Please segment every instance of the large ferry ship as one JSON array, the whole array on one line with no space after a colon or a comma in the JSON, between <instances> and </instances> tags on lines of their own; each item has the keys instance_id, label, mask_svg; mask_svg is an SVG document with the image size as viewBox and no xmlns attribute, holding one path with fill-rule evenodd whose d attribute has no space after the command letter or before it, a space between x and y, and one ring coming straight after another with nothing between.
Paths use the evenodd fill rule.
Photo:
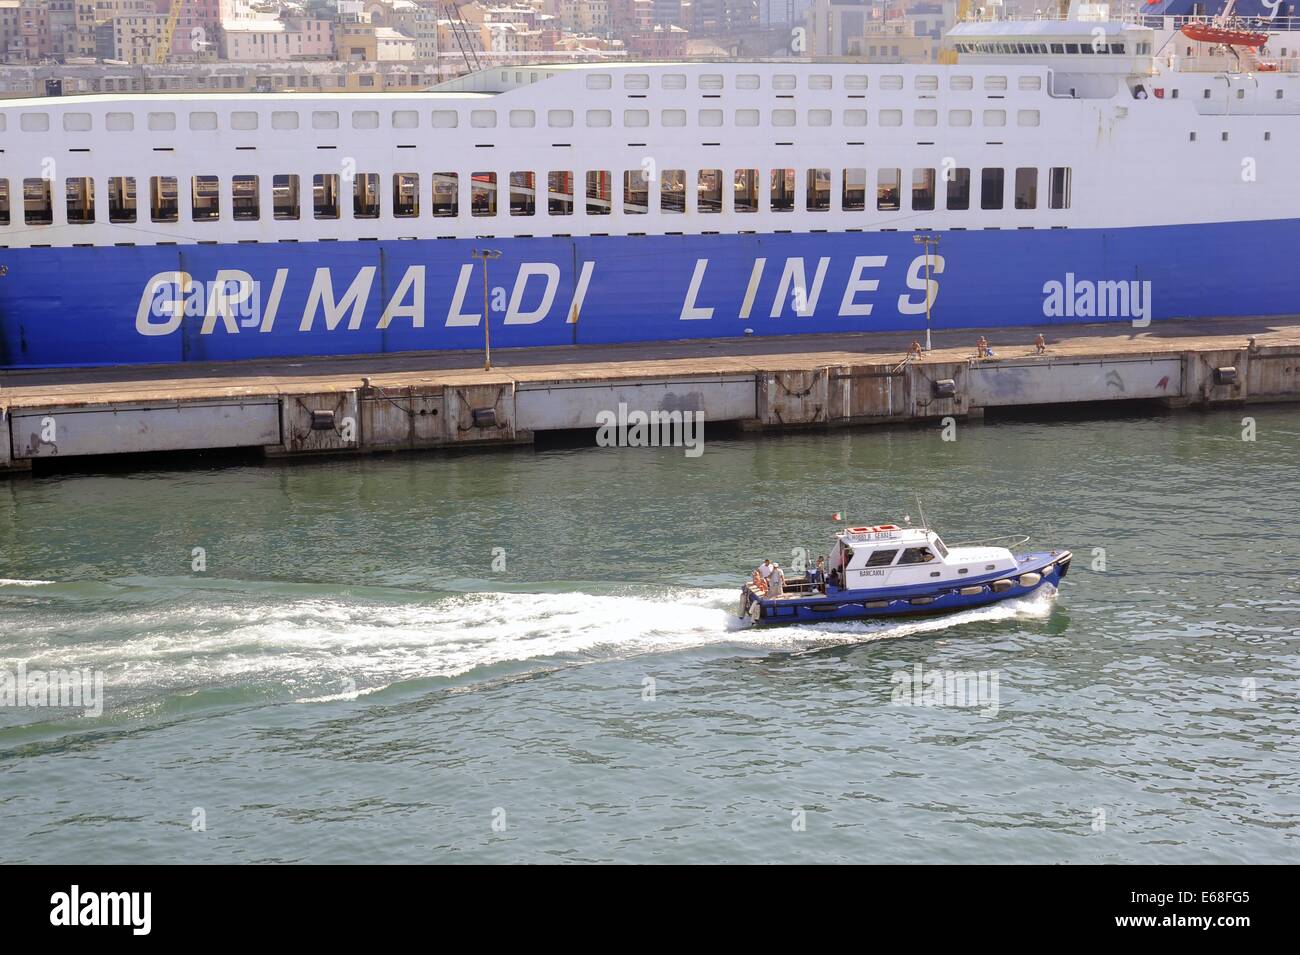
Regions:
<instances>
[{"instance_id":1,"label":"large ferry ship","mask_svg":"<svg viewBox=\"0 0 1300 955\"><path fill-rule=\"evenodd\" d=\"M928 299L935 328L1277 314L1295 309L1294 250L1300 242L1300 64L1296 23L1275 14L1238 23L1248 41L1184 29L1207 18L1123 14L1075 4L1060 18L963 20L946 36L946 62L934 66L803 61L631 63L493 68L422 93L359 95L112 95L6 101L0 108L0 368L147 363L474 348L482 343L485 297L494 346L529 346L924 328Z\"/></svg>"}]
</instances>

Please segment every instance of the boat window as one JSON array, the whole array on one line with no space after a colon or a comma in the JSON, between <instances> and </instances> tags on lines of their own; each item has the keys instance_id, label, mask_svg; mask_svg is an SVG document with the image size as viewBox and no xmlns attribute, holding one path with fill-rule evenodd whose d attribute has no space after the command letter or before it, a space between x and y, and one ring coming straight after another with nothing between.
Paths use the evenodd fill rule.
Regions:
<instances>
[{"instance_id":1,"label":"boat window","mask_svg":"<svg viewBox=\"0 0 1300 955\"><path fill-rule=\"evenodd\" d=\"M900 170L896 168L887 168L878 170L877 197L877 210L882 211L899 211L900 193Z\"/></svg>"},{"instance_id":2,"label":"boat window","mask_svg":"<svg viewBox=\"0 0 1300 955\"><path fill-rule=\"evenodd\" d=\"M842 193L842 202L841 207L843 211L863 211L865 208L866 170L861 168L847 168L843 170Z\"/></svg>"},{"instance_id":3,"label":"boat window","mask_svg":"<svg viewBox=\"0 0 1300 955\"><path fill-rule=\"evenodd\" d=\"M685 213L685 171L674 169L661 170L660 179L660 209L662 213Z\"/></svg>"},{"instance_id":4,"label":"boat window","mask_svg":"<svg viewBox=\"0 0 1300 955\"><path fill-rule=\"evenodd\" d=\"M0 225L10 225L9 193L8 179L0 178Z\"/></svg>"},{"instance_id":5,"label":"boat window","mask_svg":"<svg viewBox=\"0 0 1300 955\"><path fill-rule=\"evenodd\" d=\"M458 172L434 172L432 176L433 191L432 202L432 214L436 217L454 217L458 215Z\"/></svg>"},{"instance_id":6,"label":"boat window","mask_svg":"<svg viewBox=\"0 0 1300 955\"><path fill-rule=\"evenodd\" d=\"M419 176L415 173L393 173L393 215L398 218L419 217Z\"/></svg>"},{"instance_id":7,"label":"boat window","mask_svg":"<svg viewBox=\"0 0 1300 955\"><path fill-rule=\"evenodd\" d=\"M132 223L136 221L136 198L135 179L131 177L109 177L108 184L109 218L110 223Z\"/></svg>"},{"instance_id":8,"label":"boat window","mask_svg":"<svg viewBox=\"0 0 1300 955\"><path fill-rule=\"evenodd\" d=\"M925 563L934 560L935 556L929 547L906 548L899 560L899 565Z\"/></svg>"},{"instance_id":9,"label":"boat window","mask_svg":"<svg viewBox=\"0 0 1300 955\"><path fill-rule=\"evenodd\" d=\"M519 171L510 173L510 216L531 216L535 214L536 202L535 173L528 171Z\"/></svg>"},{"instance_id":10,"label":"boat window","mask_svg":"<svg viewBox=\"0 0 1300 955\"><path fill-rule=\"evenodd\" d=\"M831 174L829 169L811 169L807 171L806 196L806 211L830 211Z\"/></svg>"},{"instance_id":11,"label":"boat window","mask_svg":"<svg viewBox=\"0 0 1300 955\"><path fill-rule=\"evenodd\" d=\"M220 193L219 178L216 176L192 175L192 221L216 221L220 214Z\"/></svg>"},{"instance_id":12,"label":"boat window","mask_svg":"<svg viewBox=\"0 0 1300 955\"><path fill-rule=\"evenodd\" d=\"M259 177L254 175L238 175L233 177L233 202L232 209L234 219L241 221L256 221L259 217Z\"/></svg>"},{"instance_id":13,"label":"boat window","mask_svg":"<svg viewBox=\"0 0 1300 955\"><path fill-rule=\"evenodd\" d=\"M1069 167L1052 167L1049 171L1049 209L1066 209L1070 208L1071 171Z\"/></svg>"},{"instance_id":14,"label":"boat window","mask_svg":"<svg viewBox=\"0 0 1300 955\"><path fill-rule=\"evenodd\" d=\"M94 199L94 180L88 177L67 178L66 185L67 222L71 224L90 224L95 222Z\"/></svg>"},{"instance_id":15,"label":"boat window","mask_svg":"<svg viewBox=\"0 0 1300 955\"><path fill-rule=\"evenodd\" d=\"M1038 173L1036 167L1018 167L1015 174L1015 194L1014 203L1016 209L1035 209L1037 204Z\"/></svg>"},{"instance_id":16,"label":"boat window","mask_svg":"<svg viewBox=\"0 0 1300 955\"><path fill-rule=\"evenodd\" d=\"M497 174L493 172L476 172L471 174L471 207L472 215L476 217L494 217L497 213Z\"/></svg>"},{"instance_id":17,"label":"boat window","mask_svg":"<svg viewBox=\"0 0 1300 955\"><path fill-rule=\"evenodd\" d=\"M938 536L935 536L931 539L935 549L942 558L946 558L949 552L948 550L942 541Z\"/></svg>"},{"instance_id":18,"label":"boat window","mask_svg":"<svg viewBox=\"0 0 1300 955\"><path fill-rule=\"evenodd\" d=\"M648 213L648 193L649 185L646 168L638 169L625 171L623 179L623 210L625 214L639 215Z\"/></svg>"},{"instance_id":19,"label":"boat window","mask_svg":"<svg viewBox=\"0 0 1300 955\"><path fill-rule=\"evenodd\" d=\"M313 195L314 215L315 219L339 219L339 174L316 174L313 178Z\"/></svg>"},{"instance_id":20,"label":"boat window","mask_svg":"<svg viewBox=\"0 0 1300 955\"><path fill-rule=\"evenodd\" d=\"M586 176L586 215L609 215L612 207L612 173L608 171L587 171Z\"/></svg>"},{"instance_id":21,"label":"boat window","mask_svg":"<svg viewBox=\"0 0 1300 955\"><path fill-rule=\"evenodd\" d=\"M981 209L988 210L1003 209L1004 172L1002 168L993 167L982 169L981 194Z\"/></svg>"},{"instance_id":22,"label":"boat window","mask_svg":"<svg viewBox=\"0 0 1300 955\"><path fill-rule=\"evenodd\" d=\"M946 207L950 210L968 210L970 206L970 196L971 188L969 168L962 167L948 170Z\"/></svg>"},{"instance_id":23,"label":"boat window","mask_svg":"<svg viewBox=\"0 0 1300 955\"><path fill-rule=\"evenodd\" d=\"M574 202L574 174L569 171L550 171L548 175L548 215L564 216L573 214Z\"/></svg>"},{"instance_id":24,"label":"boat window","mask_svg":"<svg viewBox=\"0 0 1300 955\"><path fill-rule=\"evenodd\" d=\"M912 186L912 209L916 211L930 211L935 208L936 170L932 168L913 169Z\"/></svg>"},{"instance_id":25,"label":"boat window","mask_svg":"<svg viewBox=\"0 0 1300 955\"><path fill-rule=\"evenodd\" d=\"M736 171L734 179L734 211L738 213L757 212L759 203L758 170L754 169L741 169Z\"/></svg>"},{"instance_id":26,"label":"boat window","mask_svg":"<svg viewBox=\"0 0 1300 955\"><path fill-rule=\"evenodd\" d=\"M380 192L379 173L364 173L354 175L354 219L374 219L380 216Z\"/></svg>"},{"instance_id":27,"label":"boat window","mask_svg":"<svg viewBox=\"0 0 1300 955\"><path fill-rule=\"evenodd\" d=\"M177 178L170 176L155 176L150 179L152 222L178 222L178 191Z\"/></svg>"},{"instance_id":28,"label":"boat window","mask_svg":"<svg viewBox=\"0 0 1300 955\"><path fill-rule=\"evenodd\" d=\"M721 213L723 198L723 174L721 169L702 169L698 171L697 182L697 199L696 212L701 213Z\"/></svg>"},{"instance_id":29,"label":"boat window","mask_svg":"<svg viewBox=\"0 0 1300 955\"><path fill-rule=\"evenodd\" d=\"M795 195L795 171L791 169L773 169L771 173L771 185L770 210L774 212L783 211L792 211L794 207Z\"/></svg>"},{"instance_id":30,"label":"boat window","mask_svg":"<svg viewBox=\"0 0 1300 955\"><path fill-rule=\"evenodd\" d=\"M898 548L893 549L877 550L871 554L864 566L870 567L891 565L898 552Z\"/></svg>"},{"instance_id":31,"label":"boat window","mask_svg":"<svg viewBox=\"0 0 1300 955\"><path fill-rule=\"evenodd\" d=\"M283 174L273 176L273 217L277 220L295 221L299 219L300 197L299 176L295 174Z\"/></svg>"}]
</instances>

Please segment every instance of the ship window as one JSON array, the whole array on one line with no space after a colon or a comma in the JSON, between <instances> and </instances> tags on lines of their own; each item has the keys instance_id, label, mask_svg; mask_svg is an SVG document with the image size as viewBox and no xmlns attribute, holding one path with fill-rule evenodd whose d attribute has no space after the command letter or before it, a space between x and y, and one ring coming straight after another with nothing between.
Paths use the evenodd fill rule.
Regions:
<instances>
[{"instance_id":1,"label":"ship window","mask_svg":"<svg viewBox=\"0 0 1300 955\"><path fill-rule=\"evenodd\" d=\"M586 126L596 128L603 128L612 126L612 112L607 109L590 109L586 111Z\"/></svg>"},{"instance_id":2,"label":"ship window","mask_svg":"<svg viewBox=\"0 0 1300 955\"><path fill-rule=\"evenodd\" d=\"M776 109L772 111L771 120L772 125L778 127L792 127L796 125L796 111L792 109Z\"/></svg>"},{"instance_id":3,"label":"ship window","mask_svg":"<svg viewBox=\"0 0 1300 955\"><path fill-rule=\"evenodd\" d=\"M71 224L89 224L95 222L94 199L94 180L88 177L74 177L66 180L67 222Z\"/></svg>"},{"instance_id":4,"label":"ship window","mask_svg":"<svg viewBox=\"0 0 1300 955\"><path fill-rule=\"evenodd\" d=\"M859 92L867 89L868 81L868 76L860 74L854 74L844 77L844 89L851 92Z\"/></svg>"},{"instance_id":5,"label":"ship window","mask_svg":"<svg viewBox=\"0 0 1300 955\"><path fill-rule=\"evenodd\" d=\"M377 111L371 110L357 110L352 113L351 121L353 129L375 129L379 128L379 115Z\"/></svg>"},{"instance_id":6,"label":"ship window","mask_svg":"<svg viewBox=\"0 0 1300 955\"><path fill-rule=\"evenodd\" d=\"M233 177L232 186L232 211L234 219L238 221L254 221L258 219L260 214L259 199L259 177L254 175L238 175Z\"/></svg>"},{"instance_id":7,"label":"ship window","mask_svg":"<svg viewBox=\"0 0 1300 955\"><path fill-rule=\"evenodd\" d=\"M393 173L393 216L399 218L419 217L419 177L417 173Z\"/></svg>"},{"instance_id":8,"label":"ship window","mask_svg":"<svg viewBox=\"0 0 1300 955\"><path fill-rule=\"evenodd\" d=\"M808 125L812 127L830 127L832 120L832 114L830 109L813 109L808 111Z\"/></svg>"},{"instance_id":9,"label":"ship window","mask_svg":"<svg viewBox=\"0 0 1300 955\"><path fill-rule=\"evenodd\" d=\"M608 171L587 171L585 176L586 184L586 215L609 215L612 207L612 173Z\"/></svg>"},{"instance_id":10,"label":"ship window","mask_svg":"<svg viewBox=\"0 0 1300 955\"><path fill-rule=\"evenodd\" d=\"M756 109L737 109L735 117L735 123L737 127L755 127L759 125L759 111Z\"/></svg>"},{"instance_id":11,"label":"ship window","mask_svg":"<svg viewBox=\"0 0 1300 955\"><path fill-rule=\"evenodd\" d=\"M992 75L984 77L984 89L987 91L1005 91L1007 88L1007 80L1006 76L1000 75Z\"/></svg>"},{"instance_id":12,"label":"ship window","mask_svg":"<svg viewBox=\"0 0 1300 955\"><path fill-rule=\"evenodd\" d=\"M684 127L686 124L686 111L679 109L667 109L661 111L661 125L664 127Z\"/></svg>"},{"instance_id":13,"label":"ship window","mask_svg":"<svg viewBox=\"0 0 1300 955\"><path fill-rule=\"evenodd\" d=\"M681 90L686 88L686 78L684 74L665 74L661 80L661 85L664 90Z\"/></svg>"},{"instance_id":14,"label":"ship window","mask_svg":"<svg viewBox=\"0 0 1300 955\"><path fill-rule=\"evenodd\" d=\"M949 86L950 90L959 91L965 91L973 89L973 78L968 75L953 75L949 81Z\"/></svg>"},{"instance_id":15,"label":"ship window","mask_svg":"<svg viewBox=\"0 0 1300 955\"><path fill-rule=\"evenodd\" d=\"M869 557L864 566L869 567L887 566L891 564L898 553L898 548L892 549L875 550Z\"/></svg>"},{"instance_id":16,"label":"ship window","mask_svg":"<svg viewBox=\"0 0 1300 955\"><path fill-rule=\"evenodd\" d=\"M220 179L216 176L192 175L191 195L192 203L192 221L215 221L219 219L220 211Z\"/></svg>"},{"instance_id":17,"label":"ship window","mask_svg":"<svg viewBox=\"0 0 1300 955\"><path fill-rule=\"evenodd\" d=\"M1036 109L1017 110L1017 122L1020 127L1037 127L1040 123L1040 111Z\"/></svg>"},{"instance_id":18,"label":"ship window","mask_svg":"<svg viewBox=\"0 0 1300 955\"><path fill-rule=\"evenodd\" d=\"M795 171L791 169L773 169L770 174L770 210L774 212L793 211L795 198Z\"/></svg>"},{"instance_id":19,"label":"ship window","mask_svg":"<svg viewBox=\"0 0 1300 955\"><path fill-rule=\"evenodd\" d=\"M573 126L574 120L574 112L570 109L552 109L548 110L547 117L548 126L554 128L568 128Z\"/></svg>"},{"instance_id":20,"label":"ship window","mask_svg":"<svg viewBox=\"0 0 1300 955\"><path fill-rule=\"evenodd\" d=\"M830 199L831 191L831 174L829 169L808 169L806 179L806 211L829 211L831 203Z\"/></svg>"},{"instance_id":21,"label":"ship window","mask_svg":"<svg viewBox=\"0 0 1300 955\"><path fill-rule=\"evenodd\" d=\"M170 176L153 176L150 181L151 203L151 217L153 222L178 222L178 187L177 178Z\"/></svg>"},{"instance_id":22,"label":"ship window","mask_svg":"<svg viewBox=\"0 0 1300 955\"><path fill-rule=\"evenodd\" d=\"M88 131L93 127L90 113L74 112L70 112L63 115L63 127L65 131Z\"/></svg>"},{"instance_id":23,"label":"ship window","mask_svg":"<svg viewBox=\"0 0 1300 955\"><path fill-rule=\"evenodd\" d=\"M912 210L917 211L931 211L935 208L936 172L934 168L919 168L913 170L912 185Z\"/></svg>"},{"instance_id":24,"label":"ship window","mask_svg":"<svg viewBox=\"0 0 1300 955\"><path fill-rule=\"evenodd\" d=\"M833 83L832 77L828 74L815 74L809 77L808 88L812 90L828 90L832 89Z\"/></svg>"},{"instance_id":25,"label":"ship window","mask_svg":"<svg viewBox=\"0 0 1300 955\"><path fill-rule=\"evenodd\" d=\"M946 558L948 555L948 550L940 538L935 535L931 540L935 549L942 558Z\"/></svg>"},{"instance_id":26,"label":"ship window","mask_svg":"<svg viewBox=\"0 0 1300 955\"><path fill-rule=\"evenodd\" d=\"M902 126L902 110L896 109L885 109L879 111L879 125L887 127Z\"/></svg>"},{"instance_id":27,"label":"ship window","mask_svg":"<svg viewBox=\"0 0 1300 955\"><path fill-rule=\"evenodd\" d=\"M1049 209L1070 209L1071 195L1071 171L1069 167L1052 167L1049 171Z\"/></svg>"},{"instance_id":28,"label":"ship window","mask_svg":"<svg viewBox=\"0 0 1300 955\"><path fill-rule=\"evenodd\" d=\"M10 214L9 191L8 180L4 178L0 178L0 225L10 225Z\"/></svg>"},{"instance_id":29,"label":"ship window","mask_svg":"<svg viewBox=\"0 0 1300 955\"><path fill-rule=\"evenodd\" d=\"M886 75L881 78L881 88L885 90L901 90L903 87L903 77L900 75Z\"/></svg>"},{"instance_id":30,"label":"ship window","mask_svg":"<svg viewBox=\"0 0 1300 955\"><path fill-rule=\"evenodd\" d=\"M470 115L472 128L495 128L497 124L497 118L495 110L472 110Z\"/></svg>"},{"instance_id":31,"label":"ship window","mask_svg":"<svg viewBox=\"0 0 1300 955\"><path fill-rule=\"evenodd\" d=\"M865 207L866 170L861 168L847 168L843 170L842 195L841 207L843 211L863 211Z\"/></svg>"},{"instance_id":32,"label":"ship window","mask_svg":"<svg viewBox=\"0 0 1300 955\"><path fill-rule=\"evenodd\" d=\"M737 90L756 90L760 88L760 80L758 74L740 74L736 76L735 85Z\"/></svg>"},{"instance_id":33,"label":"ship window","mask_svg":"<svg viewBox=\"0 0 1300 955\"><path fill-rule=\"evenodd\" d=\"M924 563L934 560L935 556L929 547L917 547L913 548L906 548L898 562L900 565Z\"/></svg>"},{"instance_id":34,"label":"ship window","mask_svg":"<svg viewBox=\"0 0 1300 955\"><path fill-rule=\"evenodd\" d=\"M949 170L947 174L946 204L947 210L968 210L970 206L970 169L962 167Z\"/></svg>"},{"instance_id":35,"label":"ship window","mask_svg":"<svg viewBox=\"0 0 1300 955\"><path fill-rule=\"evenodd\" d=\"M700 90L705 91L718 91L723 89L724 85L724 81L722 75L718 74L704 74L699 77L698 84Z\"/></svg>"},{"instance_id":36,"label":"ship window","mask_svg":"<svg viewBox=\"0 0 1300 955\"><path fill-rule=\"evenodd\" d=\"M391 113L391 123L393 128L398 129L411 129L418 128L419 122L419 116L418 111L412 110L396 110Z\"/></svg>"},{"instance_id":37,"label":"ship window","mask_svg":"<svg viewBox=\"0 0 1300 955\"><path fill-rule=\"evenodd\" d=\"M1080 51L1080 46L1076 43L1068 43L1064 45L1066 54L1078 54Z\"/></svg>"},{"instance_id":38,"label":"ship window","mask_svg":"<svg viewBox=\"0 0 1300 955\"><path fill-rule=\"evenodd\" d=\"M23 180L24 208L24 222L29 225L51 224L53 220L53 206L50 180L41 178L28 178Z\"/></svg>"},{"instance_id":39,"label":"ship window","mask_svg":"<svg viewBox=\"0 0 1300 955\"><path fill-rule=\"evenodd\" d=\"M535 173L528 171L518 171L510 173L510 216L531 216L535 214L536 202Z\"/></svg>"},{"instance_id":40,"label":"ship window","mask_svg":"<svg viewBox=\"0 0 1300 955\"><path fill-rule=\"evenodd\" d=\"M458 113L454 110L434 110L431 115L431 124L433 128L456 128L458 125Z\"/></svg>"},{"instance_id":41,"label":"ship window","mask_svg":"<svg viewBox=\"0 0 1300 955\"><path fill-rule=\"evenodd\" d=\"M314 219L336 219L340 218L339 195L339 174L315 174L313 178L313 199Z\"/></svg>"},{"instance_id":42,"label":"ship window","mask_svg":"<svg viewBox=\"0 0 1300 955\"><path fill-rule=\"evenodd\" d=\"M997 210L1003 208L1004 200L1004 169L995 167L982 169L981 186L981 209L988 210Z\"/></svg>"},{"instance_id":43,"label":"ship window","mask_svg":"<svg viewBox=\"0 0 1300 955\"><path fill-rule=\"evenodd\" d=\"M299 220L300 198L299 176L295 174L282 174L273 176L273 219L287 221Z\"/></svg>"},{"instance_id":44,"label":"ship window","mask_svg":"<svg viewBox=\"0 0 1300 955\"><path fill-rule=\"evenodd\" d=\"M868 121L867 110L863 109L846 109L843 113L843 122L846 127L862 127L866 126Z\"/></svg>"},{"instance_id":45,"label":"ship window","mask_svg":"<svg viewBox=\"0 0 1300 955\"><path fill-rule=\"evenodd\" d=\"M972 125L973 117L973 112L969 109L951 109L948 115L948 125L954 127L968 127Z\"/></svg>"},{"instance_id":46,"label":"ship window","mask_svg":"<svg viewBox=\"0 0 1300 955\"><path fill-rule=\"evenodd\" d=\"M733 203L734 211L738 213L744 213L757 212L759 207L759 172L755 169L741 169L736 171L734 179L734 199Z\"/></svg>"},{"instance_id":47,"label":"ship window","mask_svg":"<svg viewBox=\"0 0 1300 955\"><path fill-rule=\"evenodd\" d=\"M1110 43L1110 52L1113 54L1123 54L1125 50L1123 43Z\"/></svg>"},{"instance_id":48,"label":"ship window","mask_svg":"<svg viewBox=\"0 0 1300 955\"><path fill-rule=\"evenodd\" d=\"M509 112L508 118L510 127L515 128L530 128L534 127L536 122L535 115L535 111L530 109L514 109Z\"/></svg>"},{"instance_id":49,"label":"ship window","mask_svg":"<svg viewBox=\"0 0 1300 955\"><path fill-rule=\"evenodd\" d=\"M574 204L574 174L570 171L550 171L548 175L548 214L555 216L565 216L573 214Z\"/></svg>"},{"instance_id":50,"label":"ship window","mask_svg":"<svg viewBox=\"0 0 1300 955\"><path fill-rule=\"evenodd\" d=\"M189 128L193 131L209 131L217 129L217 117L215 112L207 111L197 111L189 114Z\"/></svg>"},{"instance_id":51,"label":"ship window","mask_svg":"<svg viewBox=\"0 0 1300 955\"><path fill-rule=\"evenodd\" d=\"M493 172L476 172L471 175L471 214L476 217L492 217L497 215L497 174Z\"/></svg>"},{"instance_id":52,"label":"ship window","mask_svg":"<svg viewBox=\"0 0 1300 955\"><path fill-rule=\"evenodd\" d=\"M723 180L723 172L719 169L703 169L698 171L697 180L697 195L696 212L707 214L722 212Z\"/></svg>"},{"instance_id":53,"label":"ship window","mask_svg":"<svg viewBox=\"0 0 1300 955\"><path fill-rule=\"evenodd\" d=\"M586 88L596 90L611 89L611 76L608 74L592 74L586 77Z\"/></svg>"},{"instance_id":54,"label":"ship window","mask_svg":"<svg viewBox=\"0 0 1300 955\"><path fill-rule=\"evenodd\" d=\"M703 109L698 112L698 124L702 127L722 127L724 120L724 114L722 109Z\"/></svg>"},{"instance_id":55,"label":"ship window","mask_svg":"<svg viewBox=\"0 0 1300 955\"><path fill-rule=\"evenodd\" d=\"M353 178L353 217L357 219L374 219L380 216L380 188L379 173L358 173Z\"/></svg>"},{"instance_id":56,"label":"ship window","mask_svg":"<svg viewBox=\"0 0 1300 955\"><path fill-rule=\"evenodd\" d=\"M272 113L272 128L278 130L295 130L299 128L299 116L297 112L285 111L276 111Z\"/></svg>"},{"instance_id":57,"label":"ship window","mask_svg":"<svg viewBox=\"0 0 1300 955\"><path fill-rule=\"evenodd\" d=\"M913 124L918 127L932 127L937 126L937 110L931 109L914 110Z\"/></svg>"},{"instance_id":58,"label":"ship window","mask_svg":"<svg viewBox=\"0 0 1300 955\"><path fill-rule=\"evenodd\" d=\"M982 121L984 126L991 127L998 127L1005 126L1006 120L1006 111L999 109L990 109L983 111Z\"/></svg>"},{"instance_id":59,"label":"ship window","mask_svg":"<svg viewBox=\"0 0 1300 955\"><path fill-rule=\"evenodd\" d=\"M648 74L635 73L624 75L624 88L628 90L641 91L649 89L650 83Z\"/></svg>"},{"instance_id":60,"label":"ship window","mask_svg":"<svg viewBox=\"0 0 1300 955\"><path fill-rule=\"evenodd\" d=\"M660 176L660 210L664 213L685 213L685 170L662 170Z\"/></svg>"},{"instance_id":61,"label":"ship window","mask_svg":"<svg viewBox=\"0 0 1300 955\"><path fill-rule=\"evenodd\" d=\"M1050 46L1051 53L1056 54L1062 54L1065 52L1063 43L1052 43Z\"/></svg>"},{"instance_id":62,"label":"ship window","mask_svg":"<svg viewBox=\"0 0 1300 955\"><path fill-rule=\"evenodd\" d=\"M1209 99L1211 95L1211 92L1208 88L1203 90L1203 99Z\"/></svg>"},{"instance_id":63,"label":"ship window","mask_svg":"<svg viewBox=\"0 0 1300 955\"><path fill-rule=\"evenodd\" d=\"M106 114L105 123L105 128L109 131L133 131L135 122L133 114L122 112L110 112Z\"/></svg>"},{"instance_id":64,"label":"ship window","mask_svg":"<svg viewBox=\"0 0 1300 955\"><path fill-rule=\"evenodd\" d=\"M1037 208L1038 172L1036 167L1018 167L1015 174L1015 196L1014 201L1016 209L1033 209Z\"/></svg>"},{"instance_id":65,"label":"ship window","mask_svg":"<svg viewBox=\"0 0 1300 955\"><path fill-rule=\"evenodd\" d=\"M234 130L256 130L258 127L258 114L250 111L238 111L231 114L231 128Z\"/></svg>"},{"instance_id":66,"label":"ship window","mask_svg":"<svg viewBox=\"0 0 1300 955\"><path fill-rule=\"evenodd\" d=\"M623 127L636 128L648 127L649 123L649 111L644 109L626 109L623 115Z\"/></svg>"},{"instance_id":67,"label":"ship window","mask_svg":"<svg viewBox=\"0 0 1300 955\"><path fill-rule=\"evenodd\" d=\"M648 210L648 180L643 169L626 170L623 177L623 210L625 214L645 214Z\"/></svg>"},{"instance_id":68,"label":"ship window","mask_svg":"<svg viewBox=\"0 0 1300 955\"><path fill-rule=\"evenodd\" d=\"M877 210L882 211L898 211L900 207L900 188L901 174L899 168L883 168L878 171L877 186Z\"/></svg>"},{"instance_id":69,"label":"ship window","mask_svg":"<svg viewBox=\"0 0 1300 955\"><path fill-rule=\"evenodd\" d=\"M459 179L458 173L452 172L436 172L431 175L433 189L432 202L432 216L437 217L454 217L458 215Z\"/></svg>"},{"instance_id":70,"label":"ship window","mask_svg":"<svg viewBox=\"0 0 1300 955\"><path fill-rule=\"evenodd\" d=\"M772 79L772 89L779 91L789 91L796 89L796 77L792 74L775 74Z\"/></svg>"}]
</instances>

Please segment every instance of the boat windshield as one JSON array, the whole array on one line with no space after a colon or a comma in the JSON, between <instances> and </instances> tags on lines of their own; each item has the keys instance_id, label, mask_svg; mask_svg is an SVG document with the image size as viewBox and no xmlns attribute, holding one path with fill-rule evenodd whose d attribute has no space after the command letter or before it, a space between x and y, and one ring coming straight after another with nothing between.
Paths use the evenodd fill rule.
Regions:
<instances>
[{"instance_id":1,"label":"boat windshield","mask_svg":"<svg viewBox=\"0 0 1300 955\"><path fill-rule=\"evenodd\" d=\"M932 543L941 558L947 559L948 554L948 550L940 538L936 535L932 535Z\"/></svg>"}]
</instances>

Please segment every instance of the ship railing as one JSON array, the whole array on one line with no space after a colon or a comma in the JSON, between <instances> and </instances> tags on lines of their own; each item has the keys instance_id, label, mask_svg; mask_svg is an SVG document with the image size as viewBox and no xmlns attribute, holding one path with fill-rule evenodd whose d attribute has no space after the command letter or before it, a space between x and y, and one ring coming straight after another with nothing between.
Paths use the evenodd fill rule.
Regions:
<instances>
[{"instance_id":1,"label":"ship railing","mask_svg":"<svg viewBox=\"0 0 1300 955\"><path fill-rule=\"evenodd\" d=\"M1177 72L1186 73L1240 73L1261 72L1300 73L1300 58L1294 57L1275 58L1266 55L1258 58L1244 56L1239 60L1223 55L1199 55L1201 56L1177 57L1174 62Z\"/></svg>"}]
</instances>

